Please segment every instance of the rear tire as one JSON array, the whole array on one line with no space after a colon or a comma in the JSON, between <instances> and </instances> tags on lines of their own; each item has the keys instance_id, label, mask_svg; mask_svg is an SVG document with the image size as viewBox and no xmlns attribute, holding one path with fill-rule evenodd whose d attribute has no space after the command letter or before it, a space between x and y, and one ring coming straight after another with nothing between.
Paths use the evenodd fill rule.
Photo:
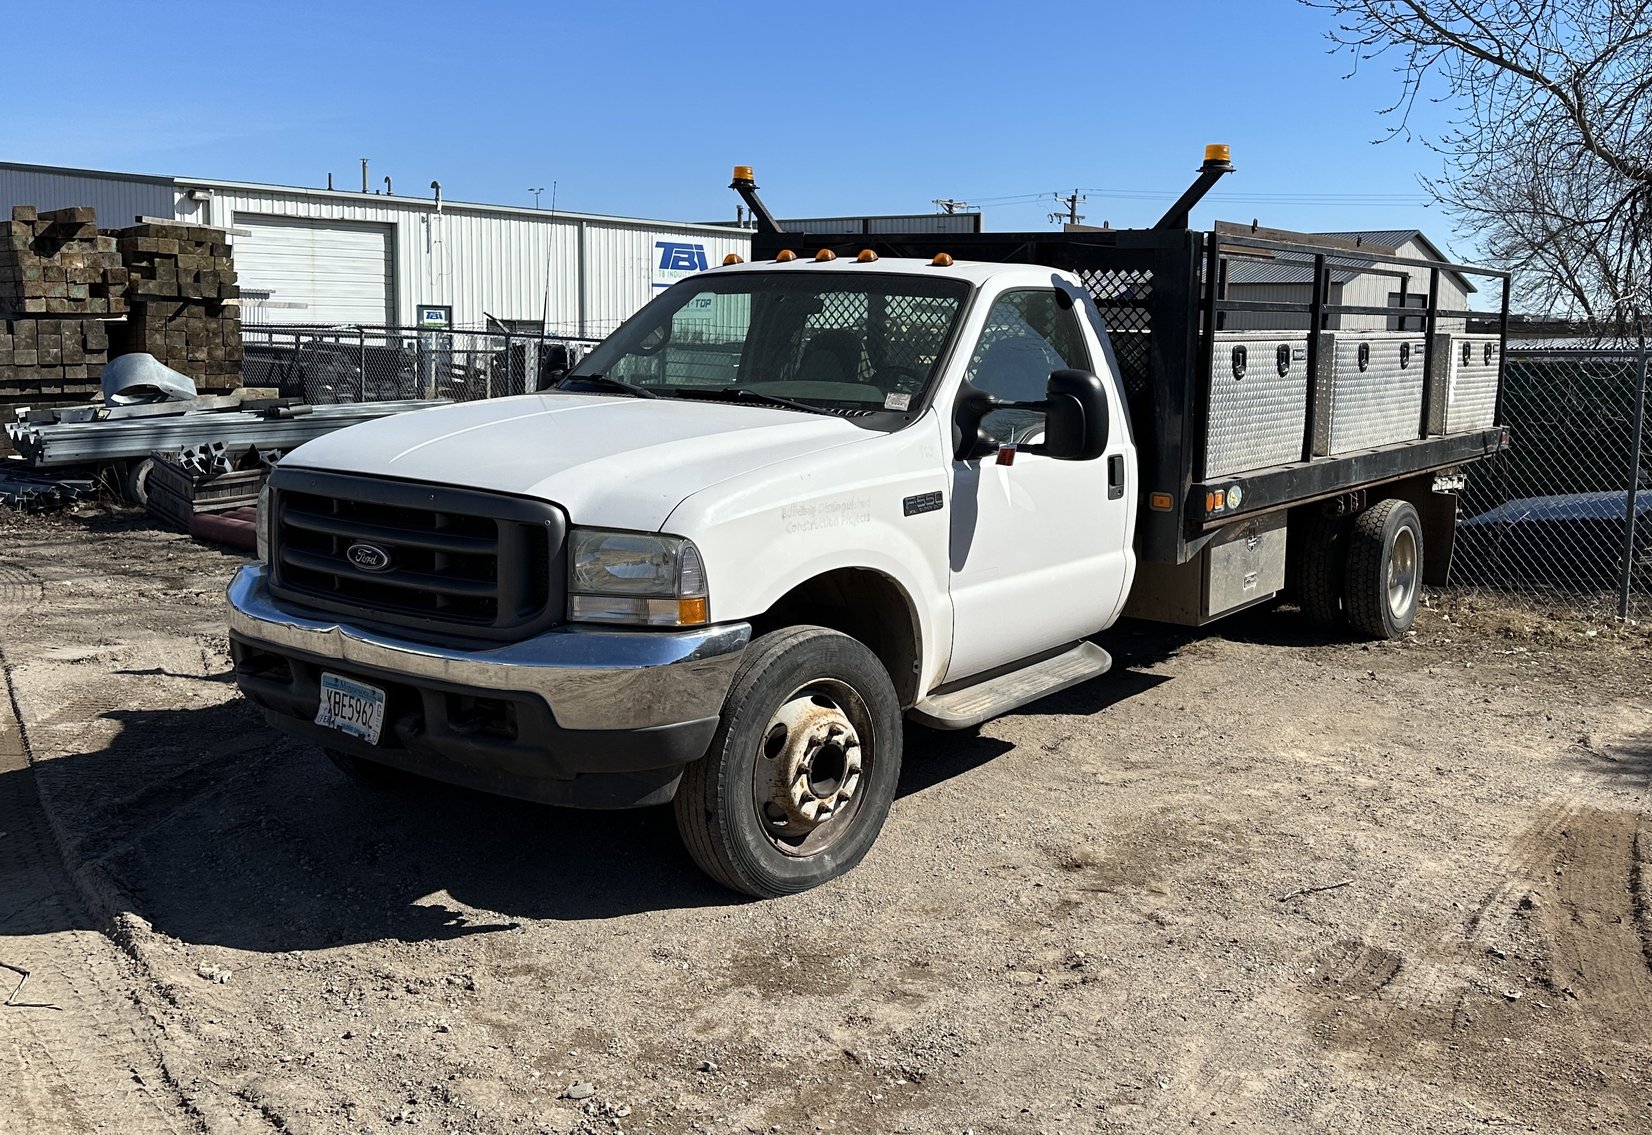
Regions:
<instances>
[{"instance_id":1,"label":"rear tire","mask_svg":"<svg viewBox=\"0 0 1652 1135\"><path fill-rule=\"evenodd\" d=\"M1349 624L1361 635L1374 639L1397 639L1414 625L1420 598L1424 549L1421 520L1414 506L1403 500L1385 499L1358 515L1349 534L1345 592Z\"/></svg>"},{"instance_id":2,"label":"rear tire","mask_svg":"<svg viewBox=\"0 0 1652 1135\"><path fill-rule=\"evenodd\" d=\"M1348 541L1352 523L1350 517L1315 514L1298 529L1302 545L1297 549L1295 591L1304 614L1314 626L1327 631L1339 631L1346 623L1345 599L1344 595Z\"/></svg>"},{"instance_id":3,"label":"rear tire","mask_svg":"<svg viewBox=\"0 0 1652 1135\"><path fill-rule=\"evenodd\" d=\"M761 636L750 645L735 676L707 755L686 768L673 803L684 846L703 871L727 887L762 899L808 890L848 871L862 859L879 833L894 797L900 771L903 738L900 705L890 677L877 657L860 641L823 627L790 627Z\"/></svg>"}]
</instances>

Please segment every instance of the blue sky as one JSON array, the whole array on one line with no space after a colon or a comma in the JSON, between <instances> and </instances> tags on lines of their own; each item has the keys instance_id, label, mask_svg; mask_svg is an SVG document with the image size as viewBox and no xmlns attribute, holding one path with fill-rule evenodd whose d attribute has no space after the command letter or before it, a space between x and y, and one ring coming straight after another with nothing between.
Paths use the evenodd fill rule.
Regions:
<instances>
[{"instance_id":1,"label":"blue sky","mask_svg":"<svg viewBox=\"0 0 1652 1135\"><path fill-rule=\"evenodd\" d=\"M448 199L532 204L531 186L565 210L676 219L731 218L737 198L725 188L733 163L754 164L767 201L780 216L928 211L937 196L982 203L989 229L1049 228L1050 194L1081 189L1088 223L1149 225L1190 180L1207 141L1230 143L1237 169L1193 216L1197 226L1218 218L1303 230L1420 227L1464 257L1473 250L1425 200L1416 175L1438 171L1441 159L1416 140L1381 143L1398 80L1380 59L1348 79L1349 58L1326 54L1329 16L1285 0L1021 5L844 0L831 4L638 3L312 3L225 4L192 12L131 0L75 6L77 31L47 35L55 49L8 51L9 119L0 154L5 160L294 184L360 186L359 157L369 156L375 187L389 174L399 194L424 195L435 178ZM0 27L54 26L34 3L0 0ZM1442 108L1424 105L1413 120L1437 125Z\"/></svg>"}]
</instances>

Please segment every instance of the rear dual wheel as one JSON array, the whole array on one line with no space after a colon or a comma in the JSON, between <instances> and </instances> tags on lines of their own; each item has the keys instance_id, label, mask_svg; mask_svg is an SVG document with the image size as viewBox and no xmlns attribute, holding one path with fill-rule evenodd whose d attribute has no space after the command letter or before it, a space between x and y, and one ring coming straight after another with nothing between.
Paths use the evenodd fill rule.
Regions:
<instances>
[{"instance_id":1,"label":"rear dual wheel","mask_svg":"<svg viewBox=\"0 0 1652 1135\"><path fill-rule=\"evenodd\" d=\"M1412 628L1420 601L1423 552L1421 520L1413 504L1388 498L1356 516L1349 535L1346 574L1345 606L1350 626L1363 636L1375 639L1396 639Z\"/></svg>"},{"instance_id":2,"label":"rear dual wheel","mask_svg":"<svg viewBox=\"0 0 1652 1135\"><path fill-rule=\"evenodd\" d=\"M1397 639L1413 626L1419 605L1424 547L1420 518L1415 507L1406 501L1386 498L1355 516L1314 515L1300 531L1303 543L1296 557L1296 590L1305 615L1317 626L1332 631L1348 626L1362 636L1374 639Z\"/></svg>"},{"instance_id":3,"label":"rear dual wheel","mask_svg":"<svg viewBox=\"0 0 1652 1135\"><path fill-rule=\"evenodd\" d=\"M844 873L864 858L880 830L894 797L902 755L902 720L898 698L884 666L866 646L849 636L821 627L792 627L761 636L751 644L736 674L708 755L686 768L675 798L675 813L683 842L700 868L727 887L758 897L774 897L803 891Z\"/></svg>"}]
</instances>

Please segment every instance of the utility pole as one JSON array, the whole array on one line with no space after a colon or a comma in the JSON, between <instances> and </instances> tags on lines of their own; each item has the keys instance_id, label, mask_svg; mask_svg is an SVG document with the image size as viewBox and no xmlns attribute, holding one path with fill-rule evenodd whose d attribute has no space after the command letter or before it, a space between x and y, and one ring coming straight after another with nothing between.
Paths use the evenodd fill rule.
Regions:
<instances>
[{"instance_id":1,"label":"utility pole","mask_svg":"<svg viewBox=\"0 0 1652 1135\"><path fill-rule=\"evenodd\" d=\"M1076 225L1082 222L1083 217L1076 212L1078 205L1085 202L1086 198L1075 188L1071 195L1064 197L1058 194L1051 195L1057 203L1065 206L1065 212L1057 212L1049 214L1051 222L1061 222Z\"/></svg>"},{"instance_id":2,"label":"utility pole","mask_svg":"<svg viewBox=\"0 0 1652 1135\"><path fill-rule=\"evenodd\" d=\"M529 192L533 194L534 198L534 208L539 209L540 196L544 191L544 187L530 187Z\"/></svg>"}]
</instances>

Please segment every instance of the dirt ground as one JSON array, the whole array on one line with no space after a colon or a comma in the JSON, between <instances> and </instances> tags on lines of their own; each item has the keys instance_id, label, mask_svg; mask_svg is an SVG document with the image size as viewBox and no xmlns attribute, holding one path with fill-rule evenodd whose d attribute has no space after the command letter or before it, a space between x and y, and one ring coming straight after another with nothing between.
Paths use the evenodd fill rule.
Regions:
<instances>
[{"instance_id":1,"label":"dirt ground","mask_svg":"<svg viewBox=\"0 0 1652 1135\"><path fill-rule=\"evenodd\" d=\"M241 560L147 528L134 516L90 510L76 518L0 518L0 635L9 699L0 699L0 962L32 974L0 1014L0 1132L754 1133L1288 1132L1652 1132L1652 637L1555 618L1435 604L1402 644L1354 645L1317 638L1287 609L1188 634L1125 624L1103 640L1120 662L1111 675L960 736L911 729L899 801L873 854L845 880L784 901L744 902L704 881L677 846L669 808L613 815L564 812L427 785L377 795L345 783L317 752L272 733L234 691L223 637L222 588Z\"/></svg>"}]
</instances>

